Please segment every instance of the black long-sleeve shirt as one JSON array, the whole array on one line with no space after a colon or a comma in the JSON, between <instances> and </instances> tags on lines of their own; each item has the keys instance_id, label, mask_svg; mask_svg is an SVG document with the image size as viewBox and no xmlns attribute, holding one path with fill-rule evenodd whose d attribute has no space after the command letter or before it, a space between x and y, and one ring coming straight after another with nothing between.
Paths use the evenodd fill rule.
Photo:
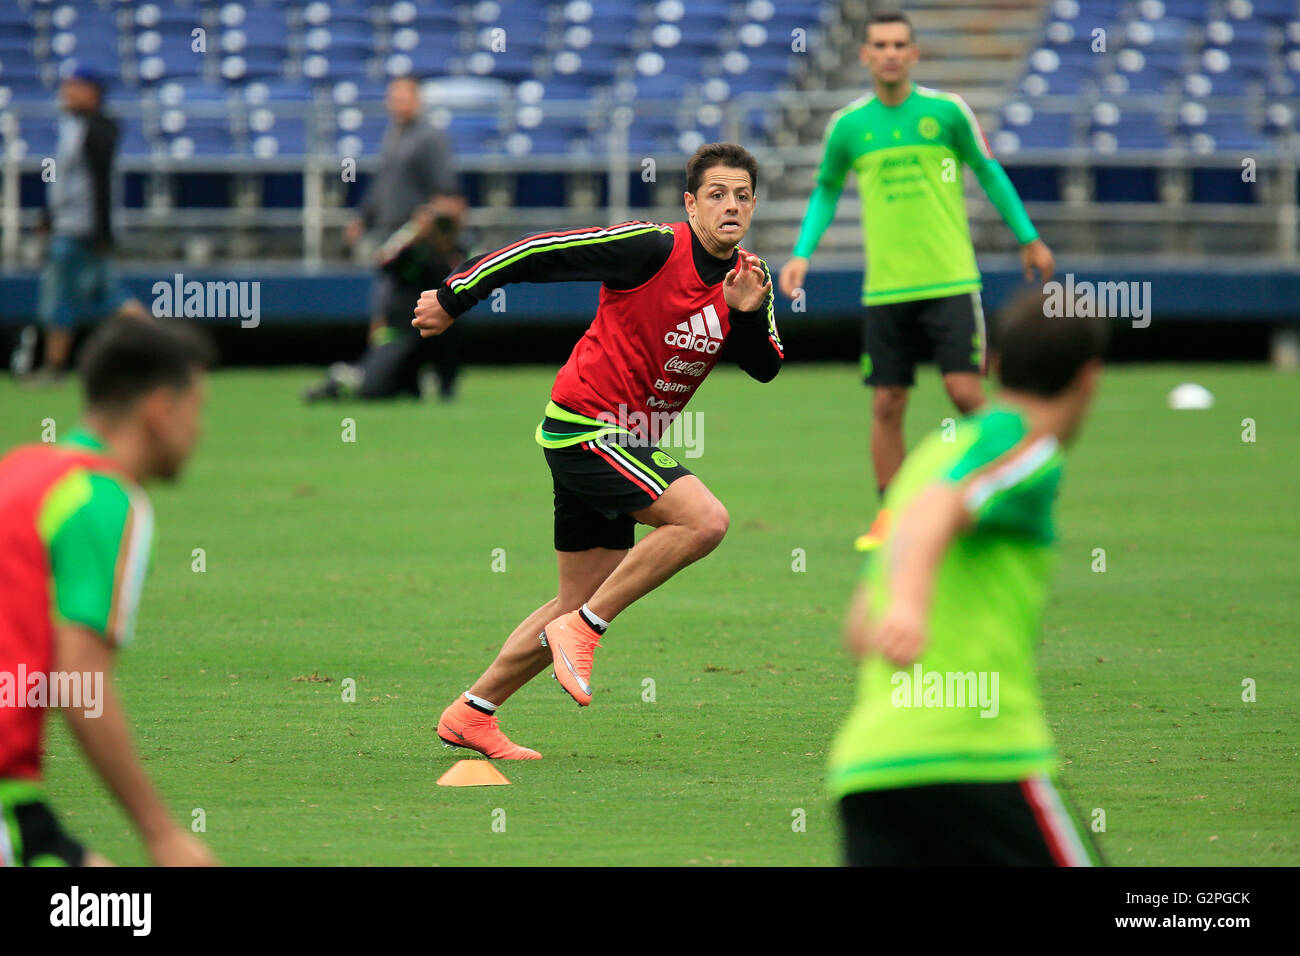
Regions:
<instances>
[{"instance_id":1,"label":"black long-sleeve shirt","mask_svg":"<svg viewBox=\"0 0 1300 956\"><path fill-rule=\"evenodd\" d=\"M600 281L611 290L632 290L654 277L667 262L675 242L671 231L650 229L612 234L598 242L566 244L557 242L519 255L510 255L508 250L525 245L530 238L554 233L536 233L466 261L457 268L457 274L467 274L484 261L502 260L481 277L454 292L446 281L436 290L440 304L454 319L490 296L495 289L514 282ZM770 291L760 308L750 311L729 310L730 332L726 348L743 370L762 383L772 380L780 369L782 354L774 317L774 291ZM700 280L709 285L719 285L737 262L738 253L734 250L728 259L720 259L709 253L691 228L692 258ZM771 282L770 270L765 262L761 263L766 282Z\"/></svg>"}]
</instances>

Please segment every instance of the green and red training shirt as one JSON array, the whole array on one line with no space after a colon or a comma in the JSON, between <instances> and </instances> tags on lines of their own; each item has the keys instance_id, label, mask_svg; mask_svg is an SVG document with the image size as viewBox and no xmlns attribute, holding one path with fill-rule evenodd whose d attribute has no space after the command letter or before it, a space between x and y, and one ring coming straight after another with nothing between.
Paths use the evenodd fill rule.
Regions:
<instances>
[{"instance_id":1,"label":"green and red training shirt","mask_svg":"<svg viewBox=\"0 0 1300 956\"><path fill-rule=\"evenodd\" d=\"M17 683L21 674L49 674L55 669L55 627L66 622L88 628L116 647L129 643L148 561L153 522L151 507L142 489L107 456L104 445L90 432L78 429L59 444L22 445L0 459L0 779L40 780L45 707L21 705L13 696L27 691Z\"/></svg>"}]
</instances>

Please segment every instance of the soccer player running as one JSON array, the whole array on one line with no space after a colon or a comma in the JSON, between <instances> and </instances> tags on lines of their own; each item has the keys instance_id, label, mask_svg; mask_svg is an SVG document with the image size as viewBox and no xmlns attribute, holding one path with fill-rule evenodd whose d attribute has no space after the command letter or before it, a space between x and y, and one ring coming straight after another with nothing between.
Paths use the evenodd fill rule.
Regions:
<instances>
[{"instance_id":1,"label":"soccer player running","mask_svg":"<svg viewBox=\"0 0 1300 956\"><path fill-rule=\"evenodd\" d=\"M436 731L445 744L476 750L491 758L538 759L539 752L513 744L499 729L495 710L523 685L551 665L562 687L582 706L590 705L593 653L608 625L627 607L718 546L728 527L728 512L699 478L657 447L654 424L676 418L717 361L725 342L745 372L764 383L776 377L784 356L774 320L770 276L765 263L739 246L749 227L756 203L757 163L747 151L732 143L702 145L686 164L685 221L670 224L636 223L533 234L468 261L438 288L422 294L413 322L423 335L441 334L462 313L506 283L590 280L602 282L596 317L558 374L536 436L552 473L559 592L515 627L493 663L463 696L444 709ZM654 528L633 545L637 522Z\"/></svg>"},{"instance_id":2,"label":"soccer player running","mask_svg":"<svg viewBox=\"0 0 1300 956\"><path fill-rule=\"evenodd\" d=\"M66 434L60 443L21 446L0 459L0 674L12 695L0 694L0 865L104 865L108 862L64 832L50 808L40 781L46 706L60 705L82 750L135 825L155 865L209 865L216 862L207 848L171 818L133 750L127 721L110 677L115 651L130 643L152 537L152 512L140 482L175 479L198 439L208 353L207 344L185 328L122 318L101 326L88 340L80 365L86 402L83 426ZM80 681L80 700L49 700L61 677L69 688L74 677Z\"/></svg>"},{"instance_id":3,"label":"soccer player running","mask_svg":"<svg viewBox=\"0 0 1300 956\"><path fill-rule=\"evenodd\" d=\"M933 352L949 397L960 413L969 414L984 402L985 330L979 294L981 286L964 205L963 163L969 167L1020 243L1026 282L1033 281L1035 269L1046 282L1054 271L1053 256L1036 231L1003 168L994 159L972 111L960 96L916 85L909 76L920 55L906 15L890 11L872 17L859 56L871 72L874 91L832 115L824 138L824 155L791 260L779 272L779 287L790 298L803 286L812 253L833 217L848 169L855 170L861 201L867 264L862 301L865 307L861 364L865 384L874 388L870 445L880 500L904 458L903 420L917 361ZM877 547L888 522L888 509L882 507L872 528L855 543L860 551Z\"/></svg>"},{"instance_id":4,"label":"soccer player running","mask_svg":"<svg viewBox=\"0 0 1300 956\"><path fill-rule=\"evenodd\" d=\"M1029 293L1008 309L995 343L994 366L1002 387L992 402L957 425L954 438L933 432L907 457L885 500L897 518L879 550L868 556L845 623L845 644L861 660L856 701L833 742L829 762L829 789L839 804L849 865L1090 865L1090 855L1053 785L1057 761L1035 677L1034 660L1054 558L1054 506L1062 473L1062 450L1077 434L1098 385L1107 330L1100 319L1043 317L1042 295Z\"/></svg>"}]
</instances>

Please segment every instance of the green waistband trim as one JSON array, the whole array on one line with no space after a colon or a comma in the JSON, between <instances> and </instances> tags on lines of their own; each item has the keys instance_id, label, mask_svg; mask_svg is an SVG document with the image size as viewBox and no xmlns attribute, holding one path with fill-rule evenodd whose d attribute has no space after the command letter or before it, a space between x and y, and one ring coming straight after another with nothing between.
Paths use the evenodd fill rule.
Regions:
<instances>
[{"instance_id":1,"label":"green waistband trim","mask_svg":"<svg viewBox=\"0 0 1300 956\"><path fill-rule=\"evenodd\" d=\"M44 801L46 797L43 787L35 781L12 779L0 780L0 805L13 805Z\"/></svg>"},{"instance_id":2,"label":"green waistband trim","mask_svg":"<svg viewBox=\"0 0 1300 956\"><path fill-rule=\"evenodd\" d=\"M977 753L947 753L907 756L864 761L832 770L833 775L840 777L866 772L899 769L934 764L977 764L1043 760L1052 759L1055 753L1054 746L1020 751Z\"/></svg>"},{"instance_id":3,"label":"green waistband trim","mask_svg":"<svg viewBox=\"0 0 1300 956\"><path fill-rule=\"evenodd\" d=\"M982 286L981 277L977 277L942 283L909 287L864 291L862 302L867 305L888 304L925 298L936 298L959 294L963 292L980 290Z\"/></svg>"},{"instance_id":4,"label":"green waistband trim","mask_svg":"<svg viewBox=\"0 0 1300 956\"><path fill-rule=\"evenodd\" d=\"M545 416L552 419L587 426L585 430L577 432L551 432L544 429L544 422L538 425L535 434L535 441L544 448L557 448L566 447L613 433L632 434L628 429L606 422L566 410L553 401L548 401L545 412Z\"/></svg>"}]
</instances>

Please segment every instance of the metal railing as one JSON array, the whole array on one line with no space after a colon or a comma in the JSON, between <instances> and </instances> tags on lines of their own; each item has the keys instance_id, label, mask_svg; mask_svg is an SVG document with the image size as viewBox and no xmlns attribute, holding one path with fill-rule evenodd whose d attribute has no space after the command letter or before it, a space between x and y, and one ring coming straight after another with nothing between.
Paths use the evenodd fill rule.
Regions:
<instances>
[{"instance_id":1,"label":"metal railing","mask_svg":"<svg viewBox=\"0 0 1300 956\"><path fill-rule=\"evenodd\" d=\"M1029 214L1057 251L1096 254L1114 250L1216 255L1233 252L1297 262L1297 138L1293 133L1257 156L1180 149L1105 153L1084 147L1007 153L998 157L1004 166L1054 169L1061 202L1029 202ZM118 211L124 257L148 256L193 239L180 256L212 255L219 244L224 259L296 259L315 266L344 256L338 234L355 213L343 205L342 159L352 159L361 173L375 169L376 155L340 156L336 105L319 102L269 104L276 119L304 120L311 149L303 156L174 157L166 153L120 156L116 166L118 180L130 173L145 174L145 206ZM482 176L484 202L470 212L469 224L486 244L504 241L528 230L637 218L680 219L685 152L665 149L642 155L627 148L639 117L699 118L698 110L683 103L594 101L545 102L545 116L583 118L592 130L592 150L562 155L460 154L456 163L463 172ZM766 145L751 147L761 167L759 211L749 245L771 251L792 247L821 156L820 133L826 115L862 93L852 89L744 94L716 107L715 123L725 140ZM19 206L20 176L41 170L42 156L23 155L17 147L25 120L51 116L48 104L11 104L0 117L4 148L0 169L0 253L6 266L34 265L33 256L24 259L22 233L35 227L39 211ZM1257 202L1211 203L1191 201L1191 169L1239 169L1250 159ZM1098 203L1093 186L1096 171L1111 168L1155 170L1156 202ZM222 208L186 208L174 202L175 176L204 171L233 176L233 205ZM818 258L862 261L852 184L841 199L840 215L822 242ZM980 248L1011 248L1015 244L978 188L967 183L972 226ZM566 203L553 207L519 206L516 201L519 174L543 172L564 176ZM297 173L303 178L303 208L262 208L257 178L270 173ZM228 117L241 140L253 105L197 101L184 106L185 118ZM167 107L151 99L113 105L119 120L152 131L162 128ZM518 122L522 105L507 95L471 107L459 103L455 112L497 116L504 128L528 133ZM1157 110L1176 123L1177 97L1093 97L1125 108ZM629 180L646 172L646 159L655 159L650 206L632 206ZM1088 100L1044 97L1032 100L1036 107L1087 113ZM1003 98L972 97L972 108L985 114L1004 105ZM1236 100L1221 105L1259 112L1264 103ZM357 105L363 119L382 115L381 104Z\"/></svg>"}]
</instances>

